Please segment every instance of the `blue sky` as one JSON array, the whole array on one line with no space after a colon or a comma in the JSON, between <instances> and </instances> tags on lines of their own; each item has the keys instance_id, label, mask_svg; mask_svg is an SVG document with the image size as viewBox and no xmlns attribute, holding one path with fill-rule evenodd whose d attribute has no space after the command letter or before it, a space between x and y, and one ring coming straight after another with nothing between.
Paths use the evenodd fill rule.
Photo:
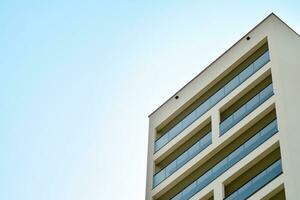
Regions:
<instances>
[{"instance_id":1,"label":"blue sky","mask_svg":"<svg viewBox=\"0 0 300 200\"><path fill-rule=\"evenodd\" d=\"M0 112L0 200L120 200L138 200L144 198L145 186L147 143L148 115L187 82L271 12L274 12L298 32L300 32L300 4L295 1L190 1L100 1L87 0L15 1L1 0L0 5Z\"/></svg>"}]
</instances>

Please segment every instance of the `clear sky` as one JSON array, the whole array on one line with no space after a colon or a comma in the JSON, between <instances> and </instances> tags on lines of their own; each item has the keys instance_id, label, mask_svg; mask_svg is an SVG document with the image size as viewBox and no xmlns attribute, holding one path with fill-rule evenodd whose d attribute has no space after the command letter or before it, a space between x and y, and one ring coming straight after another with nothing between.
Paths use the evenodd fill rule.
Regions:
<instances>
[{"instance_id":1,"label":"clear sky","mask_svg":"<svg viewBox=\"0 0 300 200\"><path fill-rule=\"evenodd\" d=\"M271 12L274 12L296 30L300 33L300 3L285 0L243 1L149 1L53 0L49 1L27 0L22 1L0 0L0 173L0 200L137 200L144 199L145 185L148 124L148 115L211 62Z\"/></svg>"}]
</instances>

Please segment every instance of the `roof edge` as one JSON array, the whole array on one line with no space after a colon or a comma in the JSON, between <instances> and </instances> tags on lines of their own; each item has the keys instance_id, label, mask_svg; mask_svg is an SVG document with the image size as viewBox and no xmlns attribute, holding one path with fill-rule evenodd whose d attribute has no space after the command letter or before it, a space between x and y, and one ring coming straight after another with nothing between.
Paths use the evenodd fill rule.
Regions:
<instances>
[{"instance_id":1,"label":"roof edge","mask_svg":"<svg viewBox=\"0 0 300 200\"><path fill-rule=\"evenodd\" d=\"M265 21L272 16L276 17L278 19L285 25L293 32L299 37L300 37L300 35L293 29L280 18L274 13L272 12L268 15L261 21L256 25L236 42L231 46L223 53L219 56L212 62L199 73L193 78L189 81L182 87L178 90L169 98L163 103L148 115L148 117L150 117L163 106L170 100L176 96L176 94L180 92L181 91L194 80L207 70L212 65L224 55L233 48L241 41L250 33L259 26Z\"/></svg>"}]
</instances>

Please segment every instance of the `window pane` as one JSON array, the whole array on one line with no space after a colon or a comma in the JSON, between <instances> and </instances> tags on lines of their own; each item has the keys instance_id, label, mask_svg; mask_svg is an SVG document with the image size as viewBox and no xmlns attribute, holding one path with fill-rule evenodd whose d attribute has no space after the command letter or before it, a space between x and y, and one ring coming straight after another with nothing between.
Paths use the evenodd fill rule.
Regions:
<instances>
[{"instance_id":1,"label":"window pane","mask_svg":"<svg viewBox=\"0 0 300 200\"><path fill-rule=\"evenodd\" d=\"M210 105L208 100L207 100L201 104L196 110L197 115L198 117L203 115L206 111L210 109Z\"/></svg>"},{"instance_id":2,"label":"window pane","mask_svg":"<svg viewBox=\"0 0 300 200\"><path fill-rule=\"evenodd\" d=\"M200 145L200 147L204 146L208 146L206 145L211 143L211 139L212 135L211 137L211 132L209 133L201 139L201 141L199 145Z\"/></svg>"},{"instance_id":3,"label":"window pane","mask_svg":"<svg viewBox=\"0 0 300 200\"><path fill-rule=\"evenodd\" d=\"M248 78L253 74L253 66L252 64L245 69L239 74L240 80L240 82L242 82L246 80Z\"/></svg>"},{"instance_id":4,"label":"window pane","mask_svg":"<svg viewBox=\"0 0 300 200\"><path fill-rule=\"evenodd\" d=\"M191 197L193 195L194 191L194 190L196 187L196 182L193 182L193 183L183 190L182 194L184 199L187 198Z\"/></svg>"},{"instance_id":5,"label":"window pane","mask_svg":"<svg viewBox=\"0 0 300 200\"><path fill-rule=\"evenodd\" d=\"M191 197L202 189L218 177L228 169L238 162L250 153L258 146L266 140L266 138L262 138L260 132L257 132L254 137L251 138L241 146L235 150L225 158L218 163L201 176L189 186L185 189L178 195L184 194L186 196L182 196L183 199L187 199ZM273 180L269 177L276 177L274 174L277 169L273 168L267 170L269 175L271 175L266 178L262 179L258 175L254 181L254 182L252 180L247 183L227 198L225 199L243 199L247 198L257 190L258 186L262 184L266 184L266 181ZM282 172L279 169L277 175ZM264 180L261 183L260 180ZM258 183L254 185L253 183ZM267 176L262 176L265 177ZM275 121L276 124L276 120Z\"/></svg>"},{"instance_id":6,"label":"window pane","mask_svg":"<svg viewBox=\"0 0 300 200\"><path fill-rule=\"evenodd\" d=\"M254 65L254 70L256 71L258 70L269 61L269 53L268 51L266 52L261 56L253 63Z\"/></svg>"},{"instance_id":7,"label":"window pane","mask_svg":"<svg viewBox=\"0 0 300 200\"><path fill-rule=\"evenodd\" d=\"M197 143L194 145L188 150L190 158L191 157L193 157L198 154L199 150L198 145L198 143Z\"/></svg>"},{"instance_id":8,"label":"window pane","mask_svg":"<svg viewBox=\"0 0 300 200\"><path fill-rule=\"evenodd\" d=\"M229 162L231 166L238 162L243 156L243 149L241 148L239 148L237 149L231 153L228 157L228 162Z\"/></svg>"},{"instance_id":9,"label":"window pane","mask_svg":"<svg viewBox=\"0 0 300 200\"><path fill-rule=\"evenodd\" d=\"M171 163L165 168L166 172L166 177L167 177L174 173L177 169L177 165L176 160Z\"/></svg>"},{"instance_id":10,"label":"window pane","mask_svg":"<svg viewBox=\"0 0 300 200\"><path fill-rule=\"evenodd\" d=\"M165 139L160 140L162 141L157 141L157 144L155 144L155 151L159 150L159 149L171 140L186 128L197 119L203 115L206 112L213 106L217 103L233 90L237 87L250 76L254 73L256 69L260 67L269 61L269 52L267 51L253 63L250 65L239 74L231 80L208 99L204 102L185 118L173 128L166 133L165 133L167 140L165 143Z\"/></svg>"},{"instance_id":11,"label":"window pane","mask_svg":"<svg viewBox=\"0 0 300 200\"><path fill-rule=\"evenodd\" d=\"M164 171L161 171L155 175L154 180L154 186L158 185L159 183L163 181L165 176Z\"/></svg>"},{"instance_id":12,"label":"window pane","mask_svg":"<svg viewBox=\"0 0 300 200\"><path fill-rule=\"evenodd\" d=\"M170 131L168 131L167 135L168 133L168 137L169 141L178 135L182 130L181 124L180 123L176 124Z\"/></svg>"},{"instance_id":13,"label":"window pane","mask_svg":"<svg viewBox=\"0 0 300 200\"><path fill-rule=\"evenodd\" d=\"M239 78L237 75L235 78L228 82L225 86L225 94L228 94L233 90L239 85Z\"/></svg>"},{"instance_id":14,"label":"window pane","mask_svg":"<svg viewBox=\"0 0 300 200\"><path fill-rule=\"evenodd\" d=\"M233 115L233 116L235 123L239 122L246 114L246 110L247 112L246 107L247 106L242 106L241 108L236 111Z\"/></svg>"},{"instance_id":15,"label":"window pane","mask_svg":"<svg viewBox=\"0 0 300 200\"><path fill-rule=\"evenodd\" d=\"M259 140L259 134L258 134L254 136L249 140L245 143L244 147L246 151L248 151L252 149L256 146L257 146L257 140Z\"/></svg>"},{"instance_id":16,"label":"window pane","mask_svg":"<svg viewBox=\"0 0 300 200\"><path fill-rule=\"evenodd\" d=\"M271 85L270 83L270 85L260 92L260 97L261 101L263 101L270 97L273 93L272 83Z\"/></svg>"},{"instance_id":17,"label":"window pane","mask_svg":"<svg viewBox=\"0 0 300 200\"><path fill-rule=\"evenodd\" d=\"M181 166L187 162L189 157L187 152L184 153L178 157L177 162L178 165Z\"/></svg>"},{"instance_id":18,"label":"window pane","mask_svg":"<svg viewBox=\"0 0 300 200\"><path fill-rule=\"evenodd\" d=\"M223 160L216 165L215 164L214 170L215 176L219 176L221 174L226 170L227 160L228 159L223 159Z\"/></svg>"},{"instance_id":19,"label":"window pane","mask_svg":"<svg viewBox=\"0 0 300 200\"><path fill-rule=\"evenodd\" d=\"M233 117L231 114L231 116L224 120L220 125L220 131L221 133L225 133L226 131L230 129L233 123Z\"/></svg>"},{"instance_id":20,"label":"window pane","mask_svg":"<svg viewBox=\"0 0 300 200\"><path fill-rule=\"evenodd\" d=\"M212 96L211 95L210 101L210 105L213 106L217 103L222 99L223 99L225 95L224 88L223 88L218 91Z\"/></svg>"},{"instance_id":21,"label":"window pane","mask_svg":"<svg viewBox=\"0 0 300 200\"><path fill-rule=\"evenodd\" d=\"M247 110L251 111L255 109L259 104L259 96L258 95L254 97L249 101L247 102L246 107L247 105Z\"/></svg>"},{"instance_id":22,"label":"window pane","mask_svg":"<svg viewBox=\"0 0 300 200\"><path fill-rule=\"evenodd\" d=\"M263 57L258 58L253 64L254 68L254 71L257 71L264 65L265 61Z\"/></svg>"},{"instance_id":23,"label":"window pane","mask_svg":"<svg viewBox=\"0 0 300 200\"><path fill-rule=\"evenodd\" d=\"M194 117L193 118L193 113L191 113L185 117L180 123L181 123L182 130L183 130L189 126L193 121Z\"/></svg>"},{"instance_id":24,"label":"window pane","mask_svg":"<svg viewBox=\"0 0 300 200\"><path fill-rule=\"evenodd\" d=\"M158 139L155 143L155 150L157 151L158 150L165 145L168 141L167 135L164 135Z\"/></svg>"}]
</instances>

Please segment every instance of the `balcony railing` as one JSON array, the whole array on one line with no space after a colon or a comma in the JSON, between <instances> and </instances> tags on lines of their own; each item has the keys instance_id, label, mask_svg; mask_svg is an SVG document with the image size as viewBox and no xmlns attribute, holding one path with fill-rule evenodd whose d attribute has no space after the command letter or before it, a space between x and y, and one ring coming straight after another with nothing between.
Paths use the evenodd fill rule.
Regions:
<instances>
[{"instance_id":1,"label":"balcony railing","mask_svg":"<svg viewBox=\"0 0 300 200\"><path fill-rule=\"evenodd\" d=\"M203 115L215 105L232 91L236 88L257 71L266 64L269 60L269 51L267 50L251 64L245 68L245 69L232 79L215 93L206 100L199 106L168 131L165 134L155 141L155 152L162 148L165 145L179 134L191 124Z\"/></svg>"},{"instance_id":2,"label":"balcony railing","mask_svg":"<svg viewBox=\"0 0 300 200\"><path fill-rule=\"evenodd\" d=\"M220 135L222 135L235 125L245 117L258 107L274 94L272 84L269 85L258 93L257 95L252 98L246 103L237 110L223 121L221 122L220 127Z\"/></svg>"},{"instance_id":3,"label":"balcony railing","mask_svg":"<svg viewBox=\"0 0 300 200\"><path fill-rule=\"evenodd\" d=\"M278 160L262 172L256 176L248 182L233 193L224 200L242 200L246 199L263 187L277 177L282 173L282 165L281 160Z\"/></svg>"},{"instance_id":4,"label":"balcony railing","mask_svg":"<svg viewBox=\"0 0 300 200\"><path fill-rule=\"evenodd\" d=\"M225 158L201 176L195 181L188 186L175 196L171 200L186 200L190 198L200 191L210 183L239 161L242 159L267 140L271 137L278 131L277 126L277 121L276 119L270 123L258 132L243 144L231 153Z\"/></svg>"},{"instance_id":5,"label":"balcony railing","mask_svg":"<svg viewBox=\"0 0 300 200\"><path fill-rule=\"evenodd\" d=\"M164 180L180 168L197 155L212 143L212 136L211 132L209 132L188 149L184 152L168 165L163 169L154 175L153 182L153 187L155 187Z\"/></svg>"}]
</instances>

